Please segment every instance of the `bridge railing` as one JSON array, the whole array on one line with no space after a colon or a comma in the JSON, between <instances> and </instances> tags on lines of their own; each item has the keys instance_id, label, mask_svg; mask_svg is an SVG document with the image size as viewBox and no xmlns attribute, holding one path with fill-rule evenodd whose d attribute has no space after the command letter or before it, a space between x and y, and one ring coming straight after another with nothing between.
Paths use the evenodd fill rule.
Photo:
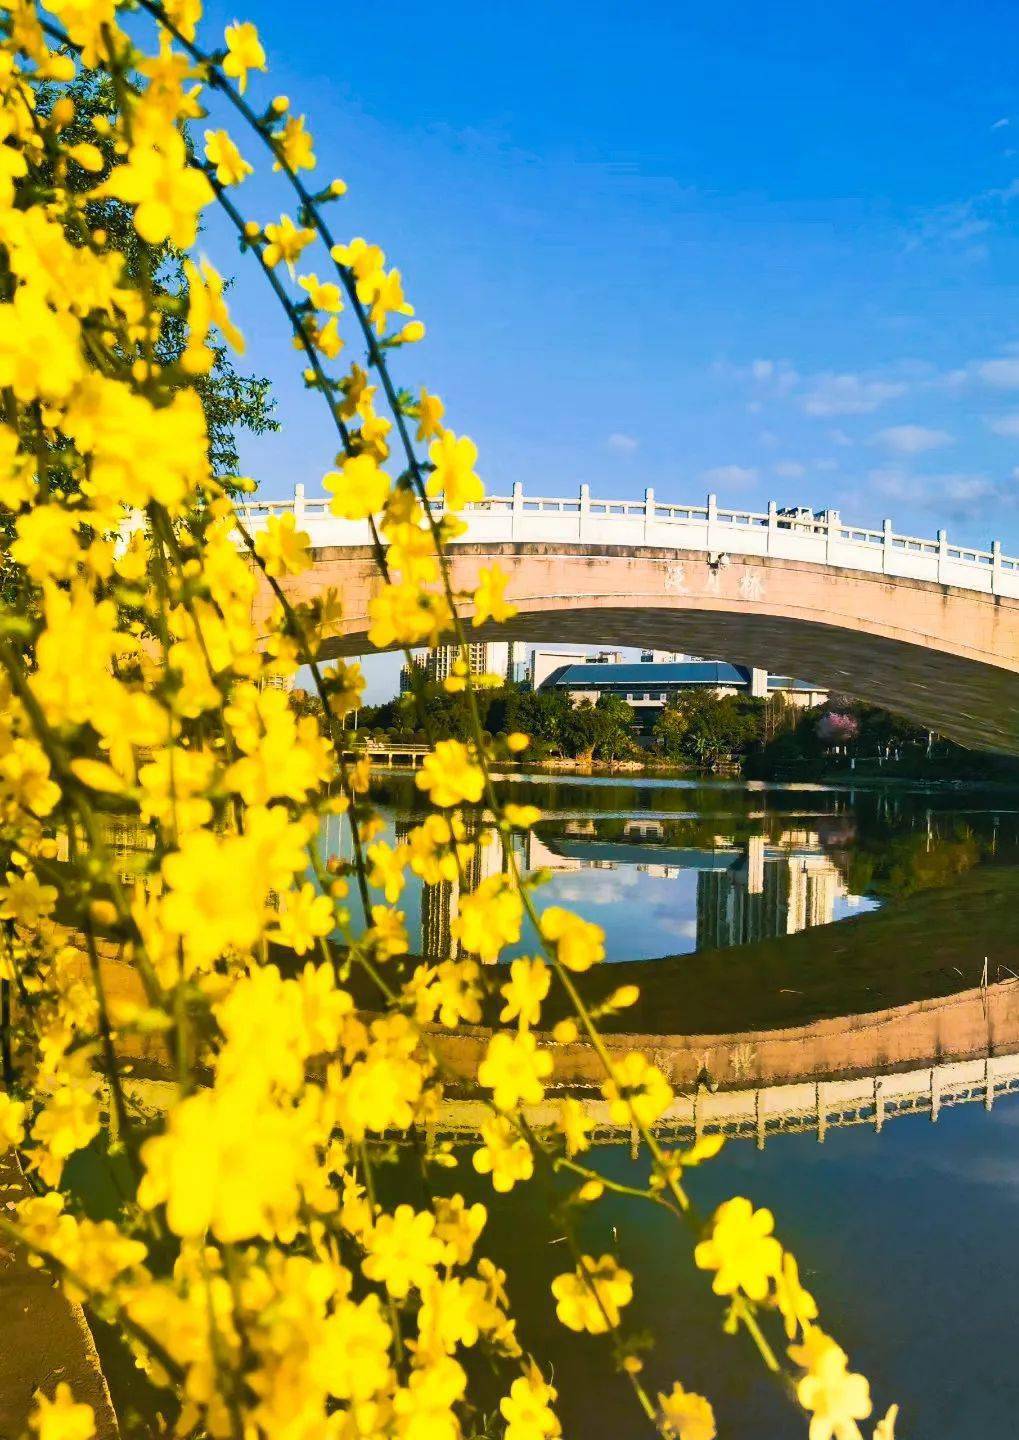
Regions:
<instances>
[{"instance_id":1,"label":"bridge railing","mask_svg":"<svg viewBox=\"0 0 1019 1440\"><path fill-rule=\"evenodd\" d=\"M464 542L541 542L649 546L725 554L796 559L925 580L1019 598L1019 558L1004 555L997 540L987 549L949 544L946 531L940 530L934 538L898 534L887 518L880 529L846 524L837 510L815 512L806 507L781 507L772 500L765 511L720 507L714 494L701 505L658 501L650 488L642 500L592 498L587 484L574 497L525 495L522 485L515 484L510 495L494 495L466 507ZM291 511L317 547L368 545L371 539L367 523L339 520L330 513L328 497L307 497L301 484L287 500L241 500L238 508L247 525L257 531L271 516Z\"/></svg>"}]
</instances>

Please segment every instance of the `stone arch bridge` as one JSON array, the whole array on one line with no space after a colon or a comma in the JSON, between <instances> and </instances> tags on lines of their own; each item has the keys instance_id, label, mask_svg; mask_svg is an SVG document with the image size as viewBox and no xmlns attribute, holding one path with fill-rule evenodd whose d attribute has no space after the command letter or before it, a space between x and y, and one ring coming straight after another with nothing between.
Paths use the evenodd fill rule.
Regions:
<instances>
[{"instance_id":1,"label":"stone arch bridge","mask_svg":"<svg viewBox=\"0 0 1019 1440\"><path fill-rule=\"evenodd\" d=\"M765 512L720 508L712 495L703 506L661 503L649 489L643 501L595 500L584 486L574 498L531 498L517 485L509 497L492 496L466 510L466 534L448 549L456 589L473 589L480 568L496 560L509 576L508 594L520 612L510 624L472 632L477 638L648 647L719 656L744 665L805 677L818 686L883 706L966 744L1019 755L1019 558L1005 556L996 541L988 551L950 544L943 530L933 540L897 534L888 520L879 530L848 525L836 511L781 510L773 501ZM378 584L367 525L333 518L327 498L306 498L300 486L290 501L250 501L241 511L254 532L274 513L293 511L315 548L313 568L286 584L295 599L334 585L342 594L345 613L331 655L367 654L368 602ZM266 614L273 600L265 586L255 604Z\"/></svg>"}]
</instances>

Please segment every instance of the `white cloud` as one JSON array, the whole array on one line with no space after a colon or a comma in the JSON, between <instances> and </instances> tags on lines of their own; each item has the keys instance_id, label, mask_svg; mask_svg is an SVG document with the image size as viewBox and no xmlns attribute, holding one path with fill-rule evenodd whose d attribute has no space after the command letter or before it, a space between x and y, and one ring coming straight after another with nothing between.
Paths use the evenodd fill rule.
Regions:
<instances>
[{"instance_id":1,"label":"white cloud","mask_svg":"<svg viewBox=\"0 0 1019 1440\"><path fill-rule=\"evenodd\" d=\"M747 365L735 365L727 361L717 362L712 365L712 373L722 378L752 385L760 392L775 397L787 396L800 382L801 376L788 359L756 358Z\"/></svg>"},{"instance_id":2,"label":"white cloud","mask_svg":"<svg viewBox=\"0 0 1019 1440\"><path fill-rule=\"evenodd\" d=\"M1010 124L1010 120L1006 117L1002 117L995 121L990 127L992 131L1008 127Z\"/></svg>"},{"instance_id":3,"label":"white cloud","mask_svg":"<svg viewBox=\"0 0 1019 1440\"><path fill-rule=\"evenodd\" d=\"M854 443L853 439L841 428L834 428L828 432L828 437L832 443L841 447L851 447Z\"/></svg>"},{"instance_id":4,"label":"white cloud","mask_svg":"<svg viewBox=\"0 0 1019 1440\"><path fill-rule=\"evenodd\" d=\"M817 416L869 413L888 401L904 394L908 388L905 383L866 378L858 374L829 372L817 376L810 383L810 387L800 400L805 413Z\"/></svg>"},{"instance_id":5,"label":"white cloud","mask_svg":"<svg viewBox=\"0 0 1019 1440\"><path fill-rule=\"evenodd\" d=\"M947 431L914 424L905 424L884 429L874 437L875 442L898 454L908 455L917 454L942 447L953 442L953 438Z\"/></svg>"},{"instance_id":6,"label":"white cloud","mask_svg":"<svg viewBox=\"0 0 1019 1440\"><path fill-rule=\"evenodd\" d=\"M980 472L915 473L898 466L886 466L869 471L870 488L876 496L918 505L934 513L940 521L969 520L988 513L990 508L1016 504L1014 487L1003 485Z\"/></svg>"},{"instance_id":7,"label":"white cloud","mask_svg":"<svg viewBox=\"0 0 1019 1440\"><path fill-rule=\"evenodd\" d=\"M806 474L806 467L800 462L786 460L777 462L771 466L772 472L777 476L790 479L799 478Z\"/></svg>"},{"instance_id":8,"label":"white cloud","mask_svg":"<svg viewBox=\"0 0 1019 1440\"><path fill-rule=\"evenodd\" d=\"M757 479L758 471L752 467L745 467L735 464L730 464L710 468L702 472L699 478L703 482L711 485L724 486L736 486L749 484Z\"/></svg>"},{"instance_id":9,"label":"white cloud","mask_svg":"<svg viewBox=\"0 0 1019 1440\"><path fill-rule=\"evenodd\" d=\"M620 453L631 453L637 450L640 443L638 439L624 432L613 432L608 438L606 443L610 449Z\"/></svg>"},{"instance_id":10,"label":"white cloud","mask_svg":"<svg viewBox=\"0 0 1019 1440\"><path fill-rule=\"evenodd\" d=\"M981 362L976 367L976 373L979 379L991 387L1001 389L1019 389L1019 358L1016 359L1000 359Z\"/></svg>"},{"instance_id":11,"label":"white cloud","mask_svg":"<svg viewBox=\"0 0 1019 1440\"><path fill-rule=\"evenodd\" d=\"M986 420L987 425L994 433L1011 438L1019 437L1019 413L1013 413Z\"/></svg>"}]
</instances>

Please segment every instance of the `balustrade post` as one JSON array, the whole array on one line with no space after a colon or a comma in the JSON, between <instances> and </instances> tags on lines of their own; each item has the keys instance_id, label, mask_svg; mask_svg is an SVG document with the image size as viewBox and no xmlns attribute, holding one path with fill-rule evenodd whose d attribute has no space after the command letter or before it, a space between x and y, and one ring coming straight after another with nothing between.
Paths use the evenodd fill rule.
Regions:
<instances>
[{"instance_id":1,"label":"balustrade post","mask_svg":"<svg viewBox=\"0 0 1019 1440\"><path fill-rule=\"evenodd\" d=\"M940 528L937 532L938 552L938 580L943 583L947 580L948 544L947 531Z\"/></svg>"},{"instance_id":2,"label":"balustrade post","mask_svg":"<svg viewBox=\"0 0 1019 1440\"><path fill-rule=\"evenodd\" d=\"M584 542L588 537L590 510L590 486L586 483L582 483L579 488L578 539Z\"/></svg>"},{"instance_id":3,"label":"balustrade post","mask_svg":"<svg viewBox=\"0 0 1019 1440\"><path fill-rule=\"evenodd\" d=\"M826 529L826 560L830 563L835 559L835 550L839 537L839 531L841 527L841 519L839 510L828 509L825 513Z\"/></svg>"},{"instance_id":4,"label":"balustrade post","mask_svg":"<svg viewBox=\"0 0 1019 1440\"><path fill-rule=\"evenodd\" d=\"M991 570L991 594L1001 594L1001 585L1002 567L1001 563L1002 553L1002 548L1000 540L994 540L991 546L992 559Z\"/></svg>"},{"instance_id":5,"label":"balustrade post","mask_svg":"<svg viewBox=\"0 0 1019 1440\"><path fill-rule=\"evenodd\" d=\"M715 531L717 527L717 495L713 492L708 494L707 499L707 548L709 552L717 549Z\"/></svg>"},{"instance_id":6,"label":"balustrade post","mask_svg":"<svg viewBox=\"0 0 1019 1440\"><path fill-rule=\"evenodd\" d=\"M523 502L523 486L521 482L513 482L512 490L511 538L515 541L522 538L522 522L524 513Z\"/></svg>"},{"instance_id":7,"label":"balustrade post","mask_svg":"<svg viewBox=\"0 0 1019 1440\"><path fill-rule=\"evenodd\" d=\"M645 487L644 516L644 539L647 543L649 536L649 532L655 517L655 493L653 487Z\"/></svg>"},{"instance_id":8,"label":"balustrade post","mask_svg":"<svg viewBox=\"0 0 1019 1440\"><path fill-rule=\"evenodd\" d=\"M893 546L893 526L890 518L885 518L882 523L883 541L883 549L882 568L885 573L890 573L891 565Z\"/></svg>"},{"instance_id":9,"label":"balustrade post","mask_svg":"<svg viewBox=\"0 0 1019 1440\"><path fill-rule=\"evenodd\" d=\"M774 549L773 540L778 530L778 508L776 500L769 500L767 509L768 521L767 519L768 531L766 549L768 554L772 554Z\"/></svg>"},{"instance_id":10,"label":"balustrade post","mask_svg":"<svg viewBox=\"0 0 1019 1440\"><path fill-rule=\"evenodd\" d=\"M296 528L299 529L303 526L305 515L305 485L299 482L295 484L294 491L293 509Z\"/></svg>"}]
</instances>

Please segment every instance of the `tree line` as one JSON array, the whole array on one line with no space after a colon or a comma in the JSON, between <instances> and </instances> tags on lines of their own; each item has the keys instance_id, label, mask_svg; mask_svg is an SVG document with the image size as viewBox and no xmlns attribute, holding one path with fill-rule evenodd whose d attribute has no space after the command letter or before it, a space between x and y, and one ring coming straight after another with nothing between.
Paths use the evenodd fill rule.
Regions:
<instances>
[{"instance_id":1,"label":"tree line","mask_svg":"<svg viewBox=\"0 0 1019 1440\"><path fill-rule=\"evenodd\" d=\"M868 766L903 774L1019 777L1017 763L967 750L883 709L844 697L831 696L823 706L803 710L777 695L762 699L696 690L678 692L658 712L636 710L620 697L605 693L595 702L573 699L560 689L534 690L522 684L510 683L475 692L485 732L496 737L522 730L533 739L526 758L539 762L561 760L604 763L631 761L674 766L712 773L737 771L758 778L792 778ZM472 733L467 701L462 693L449 693L439 684L423 680L417 694L407 693L379 705L361 708L357 729L366 738L406 744L427 744L447 737L466 741ZM295 691L295 704L314 710L315 700Z\"/></svg>"}]
</instances>

